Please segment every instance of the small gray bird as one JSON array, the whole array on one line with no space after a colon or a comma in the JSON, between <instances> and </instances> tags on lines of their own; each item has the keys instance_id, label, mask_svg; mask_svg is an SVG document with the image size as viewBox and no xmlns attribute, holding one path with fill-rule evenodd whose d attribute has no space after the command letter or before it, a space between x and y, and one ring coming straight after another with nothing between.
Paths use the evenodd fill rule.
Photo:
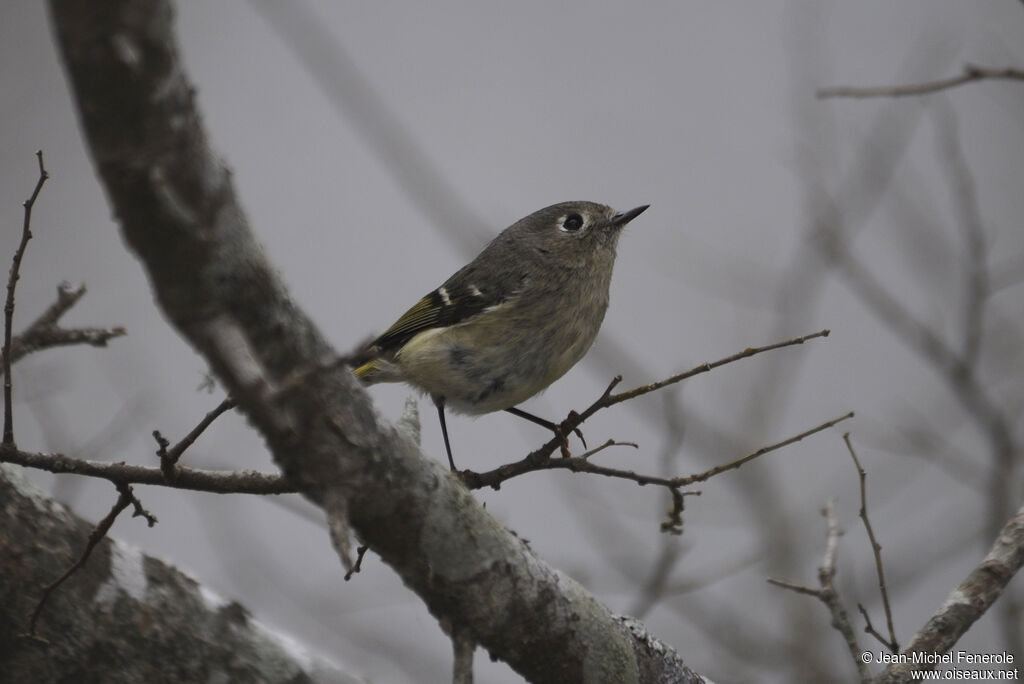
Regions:
<instances>
[{"instance_id":1,"label":"small gray bird","mask_svg":"<svg viewBox=\"0 0 1024 684\"><path fill-rule=\"evenodd\" d=\"M437 407L450 466L456 472L448 437L444 410L446 406L458 412L474 415L504 410L560 433L557 425L514 407L554 383L582 358L595 339L608 306L610 285L619 234L624 226L648 208L648 204L622 213L595 202L562 202L537 211L502 231L476 258L420 300L369 346L371 358L353 371L365 384L402 381L430 395Z\"/></svg>"}]
</instances>

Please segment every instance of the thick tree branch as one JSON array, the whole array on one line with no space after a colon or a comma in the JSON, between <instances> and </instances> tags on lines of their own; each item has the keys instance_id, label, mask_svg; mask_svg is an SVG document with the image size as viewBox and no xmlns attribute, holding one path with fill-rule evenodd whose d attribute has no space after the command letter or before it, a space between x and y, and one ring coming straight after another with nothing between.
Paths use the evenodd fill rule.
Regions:
<instances>
[{"instance_id":1,"label":"thick tree branch","mask_svg":"<svg viewBox=\"0 0 1024 684\"><path fill-rule=\"evenodd\" d=\"M543 563L521 542L490 517L464 487L378 414L350 372L331 363L338 356L303 312L292 301L250 233L226 169L209 148L171 30L172 12L167 2L124 0L97 5L87 0L52 0L50 4L59 45L92 156L127 242L145 266L160 305L171 322L203 356L267 442L276 461L304 494L324 507L333 530L350 523L360 537L393 568L439 619L464 632L531 681L701 681L673 652L612 615L577 583Z\"/></svg>"},{"instance_id":2,"label":"thick tree branch","mask_svg":"<svg viewBox=\"0 0 1024 684\"><path fill-rule=\"evenodd\" d=\"M30 485L15 466L0 464L0 531L4 552L0 554L0 677L5 682L81 681L86 672L108 684L135 684L139 682L285 682L333 682L351 684L363 682L316 655L296 650L295 643L256 621L239 604L221 599L211 588L128 545L106 537L95 544L89 560L53 594L38 621L38 633L46 642L18 637L28 629L29 618L48 579L58 576L80 554L93 526Z\"/></svg>"}]
</instances>

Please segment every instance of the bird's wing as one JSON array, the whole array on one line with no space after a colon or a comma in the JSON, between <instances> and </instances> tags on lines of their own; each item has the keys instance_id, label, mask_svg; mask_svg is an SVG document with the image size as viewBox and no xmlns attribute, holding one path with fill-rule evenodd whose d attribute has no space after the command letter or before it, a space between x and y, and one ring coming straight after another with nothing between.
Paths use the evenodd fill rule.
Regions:
<instances>
[{"instance_id":1,"label":"bird's wing","mask_svg":"<svg viewBox=\"0 0 1024 684\"><path fill-rule=\"evenodd\" d=\"M395 351L416 335L431 328L448 327L462 323L514 297L521 290L522 280L513 281L514 287L498 287L488 284L489 278L479 278L475 268L468 266L450 278L441 286L426 295L407 311L389 328L374 341L373 345L383 352Z\"/></svg>"}]
</instances>

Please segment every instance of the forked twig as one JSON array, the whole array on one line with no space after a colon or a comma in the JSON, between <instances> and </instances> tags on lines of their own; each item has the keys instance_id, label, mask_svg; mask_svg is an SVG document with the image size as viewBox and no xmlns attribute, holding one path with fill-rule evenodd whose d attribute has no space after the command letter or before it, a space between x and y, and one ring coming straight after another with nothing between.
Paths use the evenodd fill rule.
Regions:
<instances>
[{"instance_id":1,"label":"forked twig","mask_svg":"<svg viewBox=\"0 0 1024 684\"><path fill-rule=\"evenodd\" d=\"M871 681L871 675L862 657L864 653L858 644L855 632L848 615L839 598L834 582L836 574L836 558L838 546L838 539L841 533L835 515L833 499L829 499L822 513L826 517L827 527L826 548L822 564L818 570L819 588L812 587L774 578L766 579L769 583L795 592L816 597L825 604L832 616L832 624L843 636L850 654L856 664L861 682L866 683Z\"/></svg>"},{"instance_id":2,"label":"forked twig","mask_svg":"<svg viewBox=\"0 0 1024 684\"><path fill-rule=\"evenodd\" d=\"M86 293L85 284L73 289L68 283L61 283L57 289L57 299L34 321L20 333L12 337L10 361L11 365L30 353L61 346L82 345L105 347L110 340L127 334L123 327L103 328L92 327L78 328L64 328L58 325L60 318L76 304Z\"/></svg>"},{"instance_id":3,"label":"forked twig","mask_svg":"<svg viewBox=\"0 0 1024 684\"><path fill-rule=\"evenodd\" d=\"M166 478L171 482L177 477L177 463L181 456L219 416L235 407L236 403L233 398L227 397L216 407L205 415L196 427L192 430L174 446L170 448L170 444L157 429L153 431L153 435L159 446L157 453L160 459L160 468Z\"/></svg>"},{"instance_id":4,"label":"forked twig","mask_svg":"<svg viewBox=\"0 0 1024 684\"><path fill-rule=\"evenodd\" d=\"M570 411L567 417L558 427L558 434L542 446L519 461L507 464L483 473L466 470L457 474L469 489L491 487L498 490L504 481L523 474L541 470L562 469L612 477L632 481L642 486L650 484L667 488L672 496L673 503L661 530L675 534L681 534L684 496L698 492L683 492L682 488L736 468L762 455L794 443L852 417L852 412L770 446L763 447L752 453L704 472L684 477L669 478L647 475L628 470L597 465L591 462L590 457L611 446L620 445L637 446L632 443L617 442L611 439L594 449L574 458L568 453L563 436L578 430L579 426L597 411L660 389L721 366L768 351L800 344L812 339L829 336L828 330L757 348L748 348L738 353L711 363L704 363L690 370L653 383L617 394L611 393L622 380L621 376L616 376L597 399L583 412ZM556 449L562 449L563 458L551 458Z\"/></svg>"},{"instance_id":5,"label":"forked twig","mask_svg":"<svg viewBox=\"0 0 1024 684\"><path fill-rule=\"evenodd\" d=\"M28 632L21 637L46 641L36 633L37 622L48 599L57 588L73 574L85 565L93 550L106 535L120 513L131 504L135 509L134 516L141 516L147 519L149 526L153 526L157 521L155 517L143 508L129 485L117 484L119 497L110 511L94 528L89 535L86 547L80 557L58 578L44 587L43 592L30 618Z\"/></svg>"}]
</instances>

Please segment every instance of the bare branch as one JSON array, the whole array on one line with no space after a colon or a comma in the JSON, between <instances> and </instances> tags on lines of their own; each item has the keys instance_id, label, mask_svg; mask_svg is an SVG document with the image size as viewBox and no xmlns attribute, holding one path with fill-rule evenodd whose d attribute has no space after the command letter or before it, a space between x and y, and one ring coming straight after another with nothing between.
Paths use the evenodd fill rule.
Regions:
<instances>
[{"instance_id":1,"label":"bare branch","mask_svg":"<svg viewBox=\"0 0 1024 684\"><path fill-rule=\"evenodd\" d=\"M657 390L717 367L767 351L803 343L808 340L829 335L828 329L817 333L758 348L749 348L741 352L712 363L705 363L687 372L673 376L668 379L618 394L612 394L612 390L621 382L621 376L616 376L596 401L581 414L573 410L557 428L555 436L541 447L520 460L483 473L467 470L457 473L468 488L475 489L489 486L497 490L504 481L529 472L553 469L564 469L633 481L642 486L652 484L668 488L673 503L661 525L662 531L681 535L683 526L684 494L680 489L723 472L738 468L750 460L803 439L853 416L852 412L770 446L765 447L731 462L691 476L671 478L647 475L628 470L595 465L588 460L592 454L618 443L611 439L601 446L578 457L570 456L564 435L579 431L579 425L599 410ZM561 449L562 458L551 459L554 449Z\"/></svg>"},{"instance_id":2,"label":"bare branch","mask_svg":"<svg viewBox=\"0 0 1024 684\"><path fill-rule=\"evenodd\" d=\"M578 457L582 459L587 459L596 454L609 448L616 446L623 446L630 447L634 449L638 449L639 445L633 442L621 442L610 439L604 443L594 448L587 451Z\"/></svg>"},{"instance_id":3,"label":"bare branch","mask_svg":"<svg viewBox=\"0 0 1024 684\"><path fill-rule=\"evenodd\" d=\"M730 462L693 475L671 478L641 474L631 471L601 466L592 463L588 460L591 452L577 457L551 458L542 452L551 442L520 460L483 473L476 473L468 470L458 473L467 486L472 489L487 487L498 489L503 482L519 475L543 470L562 469L630 480L640 485L655 485L676 489L704 481L718 474L735 469L756 458L794 443L831 427L854 416L851 412L781 441L764 447Z\"/></svg>"},{"instance_id":4,"label":"bare branch","mask_svg":"<svg viewBox=\"0 0 1024 684\"><path fill-rule=\"evenodd\" d=\"M661 381L613 395L612 390L622 382L622 376L616 376L597 399L581 413L570 411L566 419L558 425L559 433L521 461L481 474L465 471L459 474L470 488L499 485L503 481L521 473L551 468L565 468L577 470L573 465L546 465L538 467L528 467L532 464L541 464L557 450L563 449L563 461L574 462L565 449L565 436L577 431L584 422L600 410L658 390L722 366L762 353L790 346L799 345L816 338L829 336L829 330L822 331L761 347L750 348L711 363L705 363ZM667 480L655 478L638 484L662 484ZM597 470L578 469L582 471L597 473ZM506 473L499 477L498 472ZM605 472L597 474L612 474Z\"/></svg>"},{"instance_id":5,"label":"bare branch","mask_svg":"<svg viewBox=\"0 0 1024 684\"><path fill-rule=\"evenodd\" d=\"M861 682L871 682L871 675L862 657L863 652L858 644L855 633L848 615L839 598L834 582L836 574L836 558L840 531L835 516L833 499L829 499L822 513L826 517L827 527L826 548L823 561L818 571L819 589L783 580L768 578L768 583L799 593L815 597L824 603L832 616L832 626L843 636L850 654L857 667Z\"/></svg>"},{"instance_id":6,"label":"bare branch","mask_svg":"<svg viewBox=\"0 0 1024 684\"><path fill-rule=\"evenodd\" d=\"M888 641L881 637L871 626L871 622L865 609L861 609L869 628L869 632L873 634L893 653L899 652L899 648L895 633L881 555L881 547L876 538L868 516L866 493L866 472L862 467L850 440L848 432L843 435L844 441L853 460L859 476L861 505L859 514L862 520L870 541L874 556L880 591L886 618L889 635Z\"/></svg>"},{"instance_id":7,"label":"bare branch","mask_svg":"<svg viewBox=\"0 0 1024 684\"><path fill-rule=\"evenodd\" d=\"M86 547L80 557L58 578L44 587L43 592L30 618L28 633L21 636L28 638L41 639L36 633L36 625L46 602L53 592L66 580L79 569L84 566L93 550L107 533L120 513L132 503L136 505L136 511L144 511L134 495L130 486L122 484L117 484L119 497L110 511L95 527L89 535ZM150 522L151 527L157 520L148 513L143 513Z\"/></svg>"},{"instance_id":8,"label":"bare branch","mask_svg":"<svg viewBox=\"0 0 1024 684\"><path fill-rule=\"evenodd\" d=\"M369 546L362 545L356 548L356 558L349 569L348 568L344 576L344 581L349 581L353 575L361 571L361 564L366 552L369 550Z\"/></svg>"},{"instance_id":9,"label":"bare branch","mask_svg":"<svg viewBox=\"0 0 1024 684\"><path fill-rule=\"evenodd\" d=\"M822 589L811 587L786 580L782 580L777 578L767 578L766 581L770 584L801 594L808 595L820 599L822 595Z\"/></svg>"},{"instance_id":10,"label":"bare branch","mask_svg":"<svg viewBox=\"0 0 1024 684\"><path fill-rule=\"evenodd\" d=\"M458 474L469 489L488 487L498 489L504 481L526 473L545 470L562 469L630 480L640 485L656 485L672 488L681 487L704 481L720 473L738 468L749 461L770 452L792 444L853 417L851 412L775 444L760 448L756 451L730 462L690 476L672 478L641 474L631 471L595 465L589 461L589 453L583 456L563 458L551 458L535 451L521 460L481 473L462 471Z\"/></svg>"},{"instance_id":11,"label":"bare branch","mask_svg":"<svg viewBox=\"0 0 1024 684\"><path fill-rule=\"evenodd\" d=\"M235 401L229 397L223 400L216 408L206 414L197 426L176 445L168 449L169 444L162 437L158 431L154 431L154 437L160 446L157 452L160 458L160 468L168 480L175 480L177 471L177 463L183 453L219 416L235 407Z\"/></svg>"},{"instance_id":12,"label":"bare branch","mask_svg":"<svg viewBox=\"0 0 1024 684\"><path fill-rule=\"evenodd\" d=\"M841 87L825 88L817 90L817 97L821 99L846 97L847 98L893 97L915 96L930 94L976 81L997 79L1004 80L1024 81L1024 71L1011 68L997 69L965 64L961 75L936 81L900 86L876 87Z\"/></svg>"},{"instance_id":13,"label":"bare branch","mask_svg":"<svg viewBox=\"0 0 1024 684\"><path fill-rule=\"evenodd\" d=\"M127 334L123 327L106 328L63 328L58 325L58 320L86 294L86 287L82 285L76 289L72 289L68 283L61 283L58 287L57 300L52 304L27 328L12 339L11 356L11 364L31 353L59 346L86 345L97 347L105 347L109 340Z\"/></svg>"},{"instance_id":14,"label":"bare branch","mask_svg":"<svg viewBox=\"0 0 1024 684\"><path fill-rule=\"evenodd\" d=\"M747 462L768 453L800 441L812 435L834 426L839 423L854 417L854 412L850 412L779 442L761 448L754 452L734 461L708 470L702 473L679 479L679 484L685 486L706 480L725 471L738 468Z\"/></svg>"},{"instance_id":15,"label":"bare branch","mask_svg":"<svg viewBox=\"0 0 1024 684\"><path fill-rule=\"evenodd\" d=\"M907 654L917 653L931 655L944 653L953 647L964 633L993 605L1007 585L1024 564L1024 505L1006 523L999 532L988 554L949 595L936 612L925 624L902 653ZM935 669L935 662L914 663L912 658L906 658L909 662L892 664L874 680L877 684L892 684L912 681L912 671Z\"/></svg>"},{"instance_id":16,"label":"bare branch","mask_svg":"<svg viewBox=\"0 0 1024 684\"><path fill-rule=\"evenodd\" d=\"M857 603L857 607L865 621L864 631L872 636L880 643L886 646L892 652L897 652L889 648L890 640L888 639L876 630L865 607L861 603Z\"/></svg>"},{"instance_id":17,"label":"bare branch","mask_svg":"<svg viewBox=\"0 0 1024 684\"><path fill-rule=\"evenodd\" d=\"M3 357L4 389L4 412L3 445L13 446L14 442L12 406L12 382L10 373L12 345L12 327L15 304L15 290L21 264L28 242L31 238L31 213L38 195L49 176L44 166L42 150L36 152L40 176L31 195L24 203L24 216L21 240L13 258L7 285L7 296L4 310L5 316L4 341L2 353Z\"/></svg>"},{"instance_id":18,"label":"bare branch","mask_svg":"<svg viewBox=\"0 0 1024 684\"><path fill-rule=\"evenodd\" d=\"M5 446L0 448L0 461L38 469L57 474L73 474L105 479L116 484L138 484L166 486L181 489L214 493L263 494L295 493L299 490L281 474L250 471L210 471L176 466L174 480L168 480L160 468L150 468L117 462L94 461L72 458L65 455L27 452Z\"/></svg>"},{"instance_id":19,"label":"bare branch","mask_svg":"<svg viewBox=\"0 0 1024 684\"><path fill-rule=\"evenodd\" d=\"M697 375L707 372L715 368L760 354L765 352L796 345L801 345L808 341L829 336L830 331L826 329L818 332L784 341L761 347L748 348L738 353L711 363L706 363L694 368L689 371L672 376L664 380L607 397L601 408L613 405L660 389ZM584 414L584 419L590 415L590 408Z\"/></svg>"}]
</instances>

